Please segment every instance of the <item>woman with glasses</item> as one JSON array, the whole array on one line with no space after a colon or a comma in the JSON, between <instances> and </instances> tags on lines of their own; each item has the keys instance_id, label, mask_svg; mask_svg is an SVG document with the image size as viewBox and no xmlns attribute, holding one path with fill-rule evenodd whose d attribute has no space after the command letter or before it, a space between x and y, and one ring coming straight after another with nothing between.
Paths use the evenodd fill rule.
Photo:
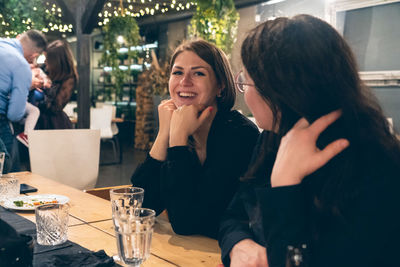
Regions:
<instances>
[{"instance_id":1,"label":"woman with glasses","mask_svg":"<svg viewBox=\"0 0 400 267\"><path fill-rule=\"evenodd\" d=\"M399 142L390 131L389 126L375 98L359 77L355 60L349 47L342 37L326 22L308 15L299 15L292 18L279 18L262 23L250 32L243 43L241 53L244 69L237 78L240 89L244 92L246 101L260 128L275 131L275 135L263 134L249 169L243 178L244 184L229 206L220 226L219 241L225 266L325 266L398 266L399 234L400 216L399 211L400 153Z\"/></svg>"},{"instance_id":2,"label":"woman with glasses","mask_svg":"<svg viewBox=\"0 0 400 267\"><path fill-rule=\"evenodd\" d=\"M197 40L183 43L175 50L170 63L169 91L171 99L162 102L158 107L159 119L159 132L146 160L135 171L131 180L134 186L145 188L144 207L154 209L158 214L166 209L173 229L176 233L185 235L198 234L216 238L220 218L236 191L239 183L239 177L245 172L259 132L256 126L238 112L232 110L236 95L230 66L224 53L212 44L202 40Z\"/></svg>"}]
</instances>

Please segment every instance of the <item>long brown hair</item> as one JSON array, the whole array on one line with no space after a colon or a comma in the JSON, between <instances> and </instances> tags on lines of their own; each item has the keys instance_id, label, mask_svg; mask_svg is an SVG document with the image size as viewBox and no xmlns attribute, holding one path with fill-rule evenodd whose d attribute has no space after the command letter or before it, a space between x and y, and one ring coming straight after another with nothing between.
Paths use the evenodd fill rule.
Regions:
<instances>
[{"instance_id":1,"label":"long brown hair","mask_svg":"<svg viewBox=\"0 0 400 267\"><path fill-rule=\"evenodd\" d=\"M358 173L360 165L355 166L355 159L362 158L368 163L367 157L373 155L373 151L379 151L392 162L400 163L400 151L399 144L395 136L390 132L388 123L375 97L359 78L356 61L349 46L336 30L327 23L317 18L307 15L299 15L292 18L279 18L262 23L251 31L243 43L241 51L242 62L253 80L259 93L265 100L271 108L275 118L274 127L278 133L278 138L284 136L300 118L304 117L311 123L318 118L336 109L342 109L342 117L323 132L318 140L317 144L321 149L334 140L343 137L350 141L350 147L336 157L320 170L327 176L321 182L321 200L326 204L332 205L337 204L356 189L357 179L362 179ZM272 145L270 140L265 139L260 155L245 176L249 179L254 176L266 160Z\"/></svg>"},{"instance_id":2,"label":"long brown hair","mask_svg":"<svg viewBox=\"0 0 400 267\"><path fill-rule=\"evenodd\" d=\"M204 40L200 39L196 39L194 40L186 41L177 47L174 52L171 58L170 63L170 70L171 70L178 55L185 51L189 51L193 52L198 55L201 59L211 66L216 76L217 82L219 86L224 86L221 93L221 97L218 97L217 100L218 109L222 111L229 111L233 106L235 102L236 94L233 76L231 68L228 60L225 54L222 50L218 48L214 45Z\"/></svg>"},{"instance_id":3,"label":"long brown hair","mask_svg":"<svg viewBox=\"0 0 400 267\"><path fill-rule=\"evenodd\" d=\"M72 78L76 81L78 77L73 55L70 47L68 43L64 41L60 40L56 40L49 44L46 50L47 51L46 60L46 64L49 78L54 82L63 82L71 78Z\"/></svg>"}]
</instances>

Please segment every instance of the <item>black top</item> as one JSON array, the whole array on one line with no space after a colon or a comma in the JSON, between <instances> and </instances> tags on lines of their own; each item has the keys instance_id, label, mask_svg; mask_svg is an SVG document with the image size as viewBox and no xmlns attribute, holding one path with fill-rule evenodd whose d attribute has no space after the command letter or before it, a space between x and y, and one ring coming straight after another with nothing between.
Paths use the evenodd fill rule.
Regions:
<instances>
[{"instance_id":1,"label":"black top","mask_svg":"<svg viewBox=\"0 0 400 267\"><path fill-rule=\"evenodd\" d=\"M211 126L207 142L207 158L202 166L195 151L187 146L180 146L168 148L166 161L160 162L148 156L144 163L138 166L131 179L133 185L144 188L145 194L143 206L156 210L158 215L166 208L173 230L178 234L187 235L199 233L216 239L220 218L232 198L238 187L240 177L247 168L253 148L260 133L253 123L236 111L231 111L224 113L218 112Z\"/></svg>"},{"instance_id":2,"label":"black top","mask_svg":"<svg viewBox=\"0 0 400 267\"><path fill-rule=\"evenodd\" d=\"M400 266L400 261L397 256L400 248L399 240L400 232L400 195L397 191L399 187L400 166L390 159L387 153L377 146L372 144L365 144L363 149L351 151L351 142L348 151L342 152L344 158L350 156L350 166L351 172L346 177L349 181L349 187L354 186L355 190L350 190L351 194L346 194L341 205L325 205L319 201L320 194L335 194L342 197L341 191L338 195L333 188L329 191L322 191L323 185L331 181L341 172L343 168L333 168L329 163L313 174L304 178L300 185L288 186L271 188L267 185L258 185L254 182L244 183L229 206L222 220L219 235L219 241L222 251L222 259L226 267L230 265L229 254L233 246L241 240L249 238L266 247L270 267L285 267L285 258L288 245L299 247L303 244L307 245L308 266L364 266ZM266 170L267 174L260 178L266 180L270 175L274 160L268 159ZM337 160L338 155L333 161Z\"/></svg>"}]
</instances>

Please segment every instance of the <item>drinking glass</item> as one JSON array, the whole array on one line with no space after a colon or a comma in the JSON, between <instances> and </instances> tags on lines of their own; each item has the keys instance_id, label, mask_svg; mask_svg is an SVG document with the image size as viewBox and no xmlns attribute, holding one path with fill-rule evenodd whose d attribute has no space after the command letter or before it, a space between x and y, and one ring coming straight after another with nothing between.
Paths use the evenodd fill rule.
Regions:
<instances>
[{"instance_id":1,"label":"drinking glass","mask_svg":"<svg viewBox=\"0 0 400 267\"><path fill-rule=\"evenodd\" d=\"M2 176L4 164L5 158L5 152L0 152L0 176Z\"/></svg>"},{"instance_id":2,"label":"drinking glass","mask_svg":"<svg viewBox=\"0 0 400 267\"><path fill-rule=\"evenodd\" d=\"M37 243L41 245L58 245L63 243L68 240L68 228L69 208L69 204L65 203L66 204L48 204L39 206L35 209L36 221L37 239Z\"/></svg>"},{"instance_id":3,"label":"drinking glass","mask_svg":"<svg viewBox=\"0 0 400 267\"><path fill-rule=\"evenodd\" d=\"M150 209L142 208L133 209L133 213L126 208L125 213L120 213L113 218L116 236L119 257L123 262L125 264L129 266L139 267L150 255L150 250L154 224L155 220L155 211Z\"/></svg>"},{"instance_id":4,"label":"drinking glass","mask_svg":"<svg viewBox=\"0 0 400 267\"><path fill-rule=\"evenodd\" d=\"M152 223L151 214L147 214L148 220L144 220L147 209L142 212L136 210L140 210L144 196L144 191L142 188L134 187L124 187L126 188L112 189L110 191L110 196L112 208L112 212L114 227L116 235L119 256L114 258L122 261L129 266L139 266L146 258L146 244L151 243ZM148 229L146 232L142 229ZM139 231L141 228L143 231Z\"/></svg>"},{"instance_id":5,"label":"drinking glass","mask_svg":"<svg viewBox=\"0 0 400 267\"><path fill-rule=\"evenodd\" d=\"M142 206L144 195L144 189L137 187L125 187L123 188L111 189L110 192L110 196L112 207L113 214L115 213L113 212L118 212L118 210L123 208L128 209L140 208Z\"/></svg>"},{"instance_id":6,"label":"drinking glass","mask_svg":"<svg viewBox=\"0 0 400 267\"><path fill-rule=\"evenodd\" d=\"M9 198L15 197L19 196L20 190L19 182L17 178L13 175L7 174L3 175L0 175L0 203Z\"/></svg>"}]
</instances>

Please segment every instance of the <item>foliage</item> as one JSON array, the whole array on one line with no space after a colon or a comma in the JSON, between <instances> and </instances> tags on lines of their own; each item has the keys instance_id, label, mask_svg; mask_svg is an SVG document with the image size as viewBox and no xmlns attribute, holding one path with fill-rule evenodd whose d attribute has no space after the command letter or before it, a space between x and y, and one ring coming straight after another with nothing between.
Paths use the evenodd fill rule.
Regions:
<instances>
[{"instance_id":1,"label":"foliage","mask_svg":"<svg viewBox=\"0 0 400 267\"><path fill-rule=\"evenodd\" d=\"M149 70L145 72L148 81L151 81L148 86L147 88L152 95L158 95L162 97L163 97L169 94L168 87L169 76L168 71L168 65L169 64L165 63L160 66L153 64L151 66Z\"/></svg>"},{"instance_id":2,"label":"foliage","mask_svg":"<svg viewBox=\"0 0 400 267\"><path fill-rule=\"evenodd\" d=\"M111 75L115 83L115 93L116 97L115 100L122 99L122 91L124 83L129 81L131 70L130 66L135 58L137 57L137 52L132 50L131 47L139 44L140 39L139 28L135 19L129 16L118 16L110 18L110 20L102 29L104 36L104 50L100 62L103 66L108 66L112 68ZM128 62L128 70L121 70L119 67L121 60L119 50L122 47L126 47L128 50L126 58ZM123 36L123 44L117 41L118 36Z\"/></svg>"},{"instance_id":3,"label":"foliage","mask_svg":"<svg viewBox=\"0 0 400 267\"><path fill-rule=\"evenodd\" d=\"M189 33L191 37L200 37L214 44L218 47L222 49L225 53L229 55L236 40L239 15L235 8L234 1L232 0L198 0L198 5L189 26Z\"/></svg>"},{"instance_id":4,"label":"foliage","mask_svg":"<svg viewBox=\"0 0 400 267\"><path fill-rule=\"evenodd\" d=\"M44 5L42 0L0 0L0 36L5 37L3 36L13 37L29 29L33 29L42 30L48 27L47 25L51 24L61 24L61 18L56 16L54 12L46 12L46 9L52 9L49 7Z\"/></svg>"}]
</instances>

